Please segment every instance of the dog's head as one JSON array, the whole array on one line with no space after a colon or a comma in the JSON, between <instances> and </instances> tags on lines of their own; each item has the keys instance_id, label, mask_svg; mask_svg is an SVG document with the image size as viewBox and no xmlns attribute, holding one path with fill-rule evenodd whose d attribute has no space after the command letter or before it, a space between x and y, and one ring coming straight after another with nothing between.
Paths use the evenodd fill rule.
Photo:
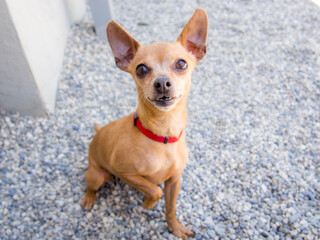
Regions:
<instances>
[{"instance_id":1,"label":"dog's head","mask_svg":"<svg viewBox=\"0 0 320 240\"><path fill-rule=\"evenodd\" d=\"M140 45L136 40L117 23L113 21L109 22L106 29L108 40L115 58L116 66L122 70L129 72L135 80L140 101L149 103L159 110L164 111L168 111L174 108L181 99L186 96L190 86L191 76L194 66L206 55L206 44L208 24L208 20L206 12L201 9L197 9L192 17L186 25L177 40L172 43L155 43L145 46Z\"/></svg>"}]
</instances>

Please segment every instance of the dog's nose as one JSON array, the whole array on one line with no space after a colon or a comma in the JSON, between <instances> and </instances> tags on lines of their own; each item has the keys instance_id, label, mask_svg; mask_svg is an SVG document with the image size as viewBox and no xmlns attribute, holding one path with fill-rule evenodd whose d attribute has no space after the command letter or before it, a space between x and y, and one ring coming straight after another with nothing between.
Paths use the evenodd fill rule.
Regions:
<instances>
[{"instance_id":1,"label":"dog's nose","mask_svg":"<svg viewBox=\"0 0 320 240\"><path fill-rule=\"evenodd\" d=\"M172 84L169 78L165 77L161 77L157 78L154 82L154 86L157 92L163 94L167 93L170 89L172 85Z\"/></svg>"}]
</instances>

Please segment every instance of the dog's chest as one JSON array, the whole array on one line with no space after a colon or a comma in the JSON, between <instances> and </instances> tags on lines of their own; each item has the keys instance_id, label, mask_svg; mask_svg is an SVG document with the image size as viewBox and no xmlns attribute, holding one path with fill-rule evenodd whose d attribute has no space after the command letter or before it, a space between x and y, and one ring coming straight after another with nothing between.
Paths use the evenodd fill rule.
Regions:
<instances>
[{"instance_id":1,"label":"dog's chest","mask_svg":"<svg viewBox=\"0 0 320 240\"><path fill-rule=\"evenodd\" d=\"M140 163L137 170L143 175L146 179L155 184L159 184L163 182L169 178L174 175L181 174L183 170L186 163L187 154L183 154L183 152L179 148L174 151L170 150L154 151L153 152L151 148L150 151L145 151L144 158Z\"/></svg>"}]
</instances>

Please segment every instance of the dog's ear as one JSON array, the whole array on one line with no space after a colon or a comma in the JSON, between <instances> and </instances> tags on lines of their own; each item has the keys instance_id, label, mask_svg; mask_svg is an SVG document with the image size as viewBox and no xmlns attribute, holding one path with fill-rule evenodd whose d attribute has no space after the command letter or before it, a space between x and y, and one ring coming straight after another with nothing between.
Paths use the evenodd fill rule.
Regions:
<instances>
[{"instance_id":1,"label":"dog's ear","mask_svg":"<svg viewBox=\"0 0 320 240\"><path fill-rule=\"evenodd\" d=\"M206 46L208 26L208 17L205 10L198 8L200 9L196 9L196 10L191 18L185 26L178 39L177 40L187 51L192 52L192 54L196 57L198 61L202 59L205 56L206 52Z\"/></svg>"},{"instance_id":2,"label":"dog's ear","mask_svg":"<svg viewBox=\"0 0 320 240\"><path fill-rule=\"evenodd\" d=\"M134 38L117 23L114 21L110 21L107 25L106 30L108 41L112 50L115 60L117 67L121 69L122 70L127 71L128 65L129 67L130 62L134 57L140 45Z\"/></svg>"}]
</instances>

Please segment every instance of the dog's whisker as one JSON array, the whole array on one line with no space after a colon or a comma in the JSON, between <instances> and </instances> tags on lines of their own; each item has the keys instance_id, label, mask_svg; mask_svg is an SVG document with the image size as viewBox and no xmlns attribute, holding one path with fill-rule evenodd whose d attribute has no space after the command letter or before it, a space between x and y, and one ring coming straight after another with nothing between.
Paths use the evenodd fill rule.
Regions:
<instances>
[{"instance_id":1,"label":"dog's whisker","mask_svg":"<svg viewBox=\"0 0 320 240\"><path fill-rule=\"evenodd\" d=\"M139 90L138 93L140 100L144 101L143 102L144 104L147 100L147 99L146 95L143 90Z\"/></svg>"}]
</instances>

